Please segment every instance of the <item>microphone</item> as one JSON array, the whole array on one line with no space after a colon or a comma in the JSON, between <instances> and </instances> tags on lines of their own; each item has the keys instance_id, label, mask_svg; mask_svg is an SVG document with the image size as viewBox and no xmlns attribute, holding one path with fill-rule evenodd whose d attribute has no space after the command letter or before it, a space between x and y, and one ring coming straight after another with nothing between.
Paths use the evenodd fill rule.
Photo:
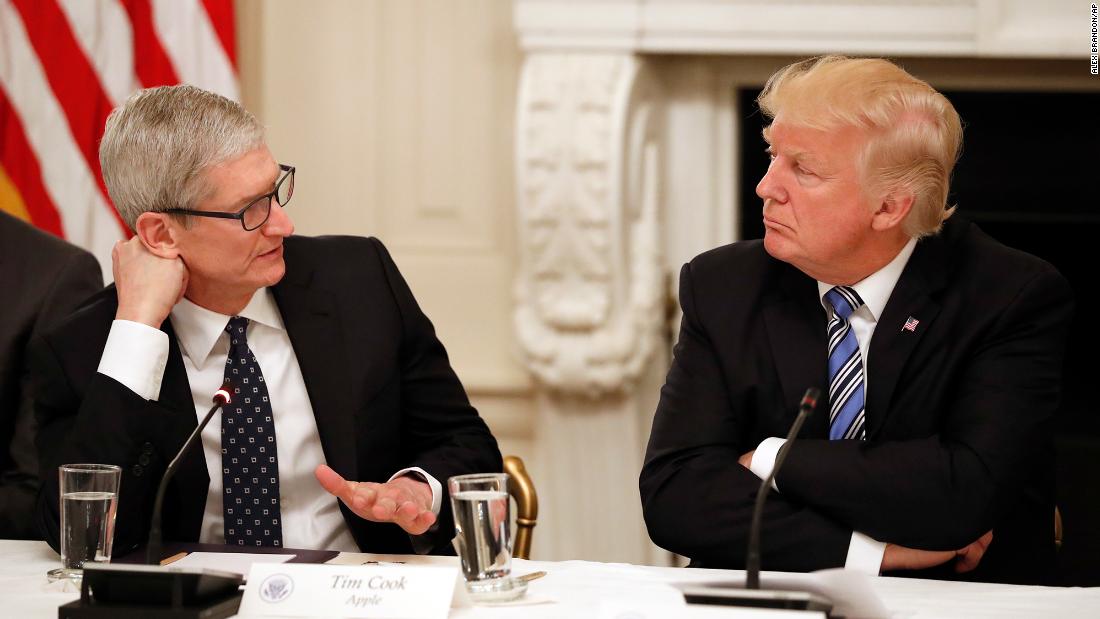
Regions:
<instances>
[{"instance_id":1,"label":"microphone","mask_svg":"<svg viewBox=\"0 0 1100 619\"><path fill-rule=\"evenodd\" d=\"M777 455L772 471L761 483L754 506L746 552L746 580L744 585L722 582L678 585L688 604L710 604L764 608L779 608L828 612L833 606L829 600L809 591L797 590L760 590L761 556L760 558L762 512L768 491L792 446L791 442L798 434L807 417L813 412L821 393L819 389L812 387L807 389L800 402L798 413L786 437L787 442Z\"/></svg>"},{"instance_id":2,"label":"microphone","mask_svg":"<svg viewBox=\"0 0 1100 619\"><path fill-rule=\"evenodd\" d=\"M212 399L213 405L203 419L189 437L168 466L159 485L154 504L148 541L146 549L146 565L159 565L162 546L162 505L168 483L175 473L183 456L189 451L213 416L216 412L231 401L229 390L230 381L226 380L221 387L215 393Z\"/></svg>"},{"instance_id":3,"label":"microphone","mask_svg":"<svg viewBox=\"0 0 1100 619\"><path fill-rule=\"evenodd\" d=\"M773 467L769 475L762 482L755 501L753 514L751 520L748 544L746 552L746 589L759 589L760 585L761 555L760 556L762 511L770 487L783 463L792 444L791 442L798 434L807 417L815 408L821 391L814 387L809 387L805 392L800 402L797 416L788 433L784 446L779 450Z\"/></svg>"}]
</instances>

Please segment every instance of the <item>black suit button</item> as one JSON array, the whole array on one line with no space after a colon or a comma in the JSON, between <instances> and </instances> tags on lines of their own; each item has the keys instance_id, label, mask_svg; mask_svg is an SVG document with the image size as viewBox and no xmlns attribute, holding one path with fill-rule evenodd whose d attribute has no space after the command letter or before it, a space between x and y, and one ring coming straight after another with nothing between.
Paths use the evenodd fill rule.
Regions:
<instances>
[{"instance_id":1,"label":"black suit button","mask_svg":"<svg viewBox=\"0 0 1100 619\"><path fill-rule=\"evenodd\" d=\"M143 474L144 470L143 466L139 464L135 464L131 470L132 474L136 477L140 477Z\"/></svg>"},{"instance_id":2,"label":"black suit button","mask_svg":"<svg viewBox=\"0 0 1100 619\"><path fill-rule=\"evenodd\" d=\"M150 458L148 454L143 453L138 459L138 463L142 466L147 466L150 462Z\"/></svg>"},{"instance_id":3,"label":"black suit button","mask_svg":"<svg viewBox=\"0 0 1100 619\"><path fill-rule=\"evenodd\" d=\"M147 455L151 455L154 451L153 444L149 442L145 442L142 446L142 453Z\"/></svg>"}]
</instances>

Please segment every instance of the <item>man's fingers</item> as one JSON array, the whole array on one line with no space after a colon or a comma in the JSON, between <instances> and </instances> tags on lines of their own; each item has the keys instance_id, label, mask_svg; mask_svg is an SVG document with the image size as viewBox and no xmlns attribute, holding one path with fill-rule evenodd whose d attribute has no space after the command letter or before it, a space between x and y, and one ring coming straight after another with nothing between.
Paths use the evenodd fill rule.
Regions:
<instances>
[{"instance_id":1,"label":"man's fingers","mask_svg":"<svg viewBox=\"0 0 1100 619\"><path fill-rule=\"evenodd\" d=\"M993 531L991 530L976 541L980 545L983 552L987 549L993 538Z\"/></svg>"},{"instance_id":2,"label":"man's fingers","mask_svg":"<svg viewBox=\"0 0 1100 619\"><path fill-rule=\"evenodd\" d=\"M375 520L382 521L392 521L397 508L396 502L388 496L379 496L375 502L371 512Z\"/></svg>"},{"instance_id":3,"label":"man's fingers","mask_svg":"<svg viewBox=\"0 0 1100 619\"><path fill-rule=\"evenodd\" d=\"M423 510L414 502L410 501L401 505L398 509L397 516L394 521L411 535L419 535L424 533L435 523L436 517L431 511Z\"/></svg>"},{"instance_id":4,"label":"man's fingers","mask_svg":"<svg viewBox=\"0 0 1100 619\"><path fill-rule=\"evenodd\" d=\"M328 466L322 464L315 468L315 476L326 491L337 497L361 517L368 519L375 520L372 514L377 494L375 484L351 481L346 480Z\"/></svg>"},{"instance_id":5,"label":"man's fingers","mask_svg":"<svg viewBox=\"0 0 1100 619\"><path fill-rule=\"evenodd\" d=\"M353 486L350 491L351 501L348 505L361 517L368 518L368 512L374 506L377 496L377 492L373 484L360 482L347 482Z\"/></svg>"},{"instance_id":6,"label":"man's fingers","mask_svg":"<svg viewBox=\"0 0 1100 619\"><path fill-rule=\"evenodd\" d=\"M425 532L432 526L435 524L437 517L432 511L422 511L417 518L417 525L422 527L421 532Z\"/></svg>"},{"instance_id":7,"label":"man's fingers","mask_svg":"<svg viewBox=\"0 0 1100 619\"><path fill-rule=\"evenodd\" d=\"M739 458L739 464L746 468L751 468L752 459L755 452L755 450L743 454Z\"/></svg>"},{"instance_id":8,"label":"man's fingers","mask_svg":"<svg viewBox=\"0 0 1100 619\"><path fill-rule=\"evenodd\" d=\"M341 499L350 506L356 497L357 493L358 482L353 482L345 480L342 476L326 465L322 464L315 469L315 475L325 490Z\"/></svg>"},{"instance_id":9,"label":"man's fingers","mask_svg":"<svg viewBox=\"0 0 1100 619\"><path fill-rule=\"evenodd\" d=\"M393 521L408 532L415 534L420 533L416 530L416 521L420 511L419 507L411 501L406 501L399 504L394 514Z\"/></svg>"},{"instance_id":10,"label":"man's fingers","mask_svg":"<svg viewBox=\"0 0 1100 619\"><path fill-rule=\"evenodd\" d=\"M341 492L347 488L347 484L343 477L325 464L320 464L315 469L315 476L326 491L341 498Z\"/></svg>"},{"instance_id":11,"label":"man's fingers","mask_svg":"<svg viewBox=\"0 0 1100 619\"><path fill-rule=\"evenodd\" d=\"M955 565L955 572L962 573L968 572L974 569L979 565L984 554L992 540L992 531L989 531L977 540L958 552L958 558Z\"/></svg>"},{"instance_id":12,"label":"man's fingers","mask_svg":"<svg viewBox=\"0 0 1100 619\"><path fill-rule=\"evenodd\" d=\"M400 504L399 504L395 513L395 519L402 522L410 522L414 521L421 511L419 507L412 501L406 501Z\"/></svg>"},{"instance_id":13,"label":"man's fingers","mask_svg":"<svg viewBox=\"0 0 1100 619\"><path fill-rule=\"evenodd\" d=\"M957 573L963 573L968 572L976 568L979 563L982 554L980 550L976 549L977 542L961 551L954 566Z\"/></svg>"}]
</instances>

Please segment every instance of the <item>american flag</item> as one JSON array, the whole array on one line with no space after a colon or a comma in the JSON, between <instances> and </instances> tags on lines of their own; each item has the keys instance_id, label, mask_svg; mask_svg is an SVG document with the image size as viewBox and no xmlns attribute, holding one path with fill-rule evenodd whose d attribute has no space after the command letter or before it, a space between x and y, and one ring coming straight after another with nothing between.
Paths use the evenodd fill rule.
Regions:
<instances>
[{"instance_id":1,"label":"american flag","mask_svg":"<svg viewBox=\"0 0 1100 619\"><path fill-rule=\"evenodd\" d=\"M911 316L910 316L904 324L902 329L911 332L915 332L917 325L920 324L918 320Z\"/></svg>"},{"instance_id":2,"label":"american flag","mask_svg":"<svg viewBox=\"0 0 1100 619\"><path fill-rule=\"evenodd\" d=\"M239 91L235 65L235 36L233 0L0 0L0 208L91 251L101 261L107 281L111 280L110 253L114 243L130 234L112 207L100 171L98 147L108 113L139 88L187 82L238 100Z\"/></svg>"}]
</instances>

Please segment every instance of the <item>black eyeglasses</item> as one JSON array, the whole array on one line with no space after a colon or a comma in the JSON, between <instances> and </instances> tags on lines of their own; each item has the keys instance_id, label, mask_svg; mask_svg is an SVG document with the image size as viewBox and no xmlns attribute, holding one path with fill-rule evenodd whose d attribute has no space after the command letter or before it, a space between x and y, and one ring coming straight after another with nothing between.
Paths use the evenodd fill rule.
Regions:
<instances>
[{"instance_id":1,"label":"black eyeglasses","mask_svg":"<svg viewBox=\"0 0 1100 619\"><path fill-rule=\"evenodd\" d=\"M295 170L294 166L279 164L279 168L283 173L277 182L273 191L257 198L235 213L202 211L187 209L175 208L162 211L166 213L239 220L246 231L251 231L261 227L269 219L272 201L277 202L280 206L285 207L293 196Z\"/></svg>"}]
</instances>

